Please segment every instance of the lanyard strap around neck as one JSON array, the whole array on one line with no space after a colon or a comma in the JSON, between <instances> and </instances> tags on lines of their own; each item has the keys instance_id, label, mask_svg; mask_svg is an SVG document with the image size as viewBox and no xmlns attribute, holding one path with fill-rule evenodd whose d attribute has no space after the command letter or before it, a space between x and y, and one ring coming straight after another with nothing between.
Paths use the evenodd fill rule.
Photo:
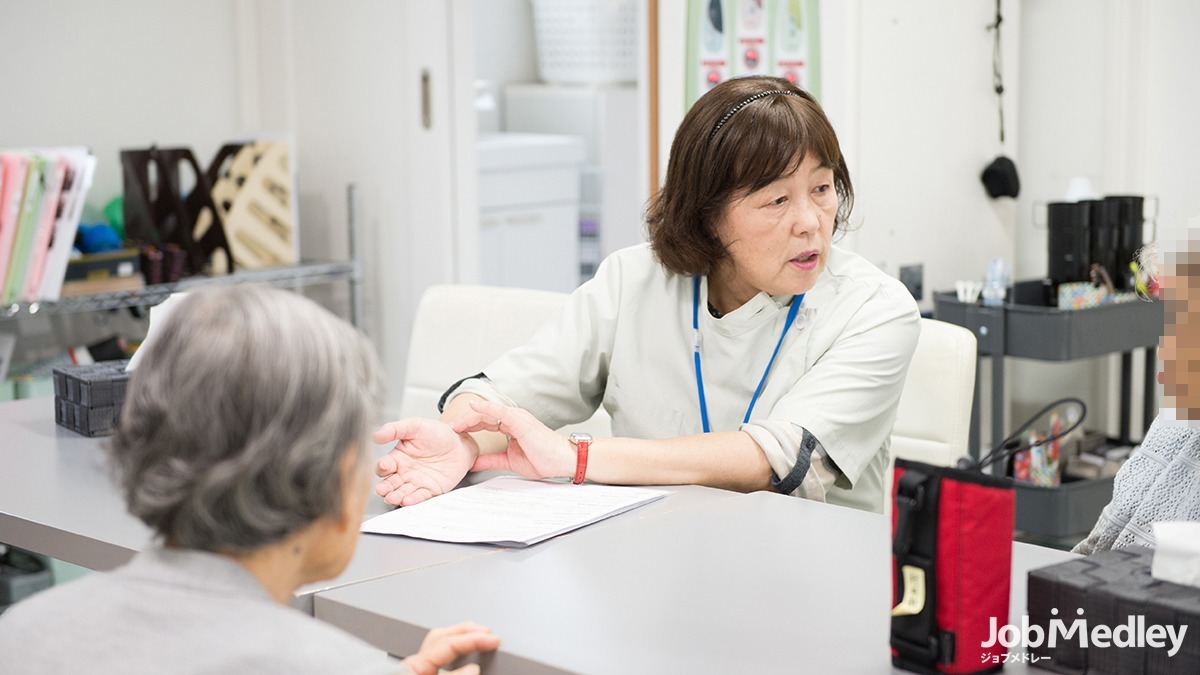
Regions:
<instances>
[{"instance_id":1,"label":"lanyard strap around neck","mask_svg":"<svg viewBox=\"0 0 1200 675\"><path fill-rule=\"evenodd\" d=\"M693 349L694 365L703 430L706 433L710 432L710 427L703 381L701 362L701 334L699 329L700 277L695 275L693 287L693 311L692 319L694 335ZM793 297L783 329L767 365L760 379L744 416L743 423L748 422L775 360L780 350L782 343L793 323L804 298L804 293Z\"/></svg>"}]
</instances>

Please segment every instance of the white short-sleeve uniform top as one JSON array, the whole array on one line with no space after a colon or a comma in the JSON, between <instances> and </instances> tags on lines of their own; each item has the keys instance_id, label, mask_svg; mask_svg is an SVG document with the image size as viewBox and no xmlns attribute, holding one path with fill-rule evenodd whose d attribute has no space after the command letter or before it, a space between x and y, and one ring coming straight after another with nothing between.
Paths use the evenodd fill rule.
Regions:
<instances>
[{"instance_id":1,"label":"white short-sleeve uniform top","mask_svg":"<svg viewBox=\"0 0 1200 675\"><path fill-rule=\"evenodd\" d=\"M787 476L796 462L802 427L814 435L843 476L825 496L828 502L881 511L889 439L906 371L920 331L916 303L905 287L856 254L834 247L815 286L805 295L793 326L788 332L748 424L741 421L784 326L791 296L772 297L762 293L719 320L706 311L707 281L702 279L699 318L704 386L712 432L746 430L759 443L778 477ZM668 272L657 263L648 244L617 251L604 260L593 279L576 289L561 312L549 320L526 345L510 351L485 368L486 380L469 380L456 393L471 391L527 409L550 428L587 419L601 404L612 417L615 436L655 439L702 432L693 355L693 278Z\"/></svg>"}]
</instances>

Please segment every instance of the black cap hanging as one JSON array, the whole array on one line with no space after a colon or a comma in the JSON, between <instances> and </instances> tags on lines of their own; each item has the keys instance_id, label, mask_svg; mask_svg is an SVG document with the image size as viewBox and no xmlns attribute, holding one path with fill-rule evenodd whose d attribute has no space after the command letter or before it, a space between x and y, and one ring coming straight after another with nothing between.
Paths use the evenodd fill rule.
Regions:
<instances>
[{"instance_id":1,"label":"black cap hanging","mask_svg":"<svg viewBox=\"0 0 1200 675\"><path fill-rule=\"evenodd\" d=\"M988 193L992 198L1007 197L1017 197L1021 188L1015 164L1011 159L1001 154L984 169L981 179ZM1004 123L1002 57L1000 28L1002 23L1001 0L996 0L996 19L993 25L987 27L994 32L993 67L993 87L998 99L999 125L999 137L1002 148L1005 140Z\"/></svg>"}]
</instances>

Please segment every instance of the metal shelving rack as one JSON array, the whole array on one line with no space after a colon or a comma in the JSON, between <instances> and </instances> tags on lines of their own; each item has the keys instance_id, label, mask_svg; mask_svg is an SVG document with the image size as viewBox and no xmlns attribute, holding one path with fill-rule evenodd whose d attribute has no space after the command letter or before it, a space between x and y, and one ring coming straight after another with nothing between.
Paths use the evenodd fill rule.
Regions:
<instances>
[{"instance_id":1,"label":"metal shelving rack","mask_svg":"<svg viewBox=\"0 0 1200 675\"><path fill-rule=\"evenodd\" d=\"M0 321L15 320L35 315L52 315L100 311L131 307L148 307L162 303L170 294L201 286L215 284L260 283L285 288L293 288L349 280L353 286L360 277L357 261L341 262L309 261L290 266L239 271L225 275L198 275L170 283L148 285L138 289L100 293L62 298L57 301L12 304L0 310ZM352 308L352 323L358 323L356 308Z\"/></svg>"},{"instance_id":2,"label":"metal shelving rack","mask_svg":"<svg viewBox=\"0 0 1200 675\"><path fill-rule=\"evenodd\" d=\"M173 293L211 284L259 283L291 289L346 280L349 286L350 300L349 321L359 327L362 315L360 285L362 278L358 247L361 240L357 218L357 193L355 184L348 184L347 189L347 218L350 261L305 261L289 266L238 271L223 275L197 275L169 283L149 285L137 289L99 293L62 298L56 301L44 301L14 304L0 308L0 322L20 319L36 315L56 315L102 311L130 307L150 307L161 303Z\"/></svg>"}]
</instances>

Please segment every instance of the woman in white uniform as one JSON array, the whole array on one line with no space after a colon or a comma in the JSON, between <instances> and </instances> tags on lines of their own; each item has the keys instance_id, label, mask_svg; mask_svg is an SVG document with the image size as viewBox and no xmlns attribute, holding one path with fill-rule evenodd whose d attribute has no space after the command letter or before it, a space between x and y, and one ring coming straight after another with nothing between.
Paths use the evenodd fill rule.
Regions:
<instances>
[{"instance_id":1,"label":"woman in white uniform","mask_svg":"<svg viewBox=\"0 0 1200 675\"><path fill-rule=\"evenodd\" d=\"M852 183L833 128L817 103L808 93L779 78L749 77L723 82L700 99L683 120L673 143L665 184L648 209L649 244L614 252L529 343L502 356L479 374L455 384L446 394L440 420L408 419L390 423L375 433L375 442L397 444L378 464L377 492L392 504L409 505L451 490L469 470L508 469L530 477L561 477L615 484L699 484L743 491L770 490L880 512L890 435L906 371L919 334L918 307L904 286L857 255L832 245L835 234L845 226L853 201ZM552 430L590 417L601 404L613 419L613 437L565 436Z\"/></svg>"}]
</instances>

